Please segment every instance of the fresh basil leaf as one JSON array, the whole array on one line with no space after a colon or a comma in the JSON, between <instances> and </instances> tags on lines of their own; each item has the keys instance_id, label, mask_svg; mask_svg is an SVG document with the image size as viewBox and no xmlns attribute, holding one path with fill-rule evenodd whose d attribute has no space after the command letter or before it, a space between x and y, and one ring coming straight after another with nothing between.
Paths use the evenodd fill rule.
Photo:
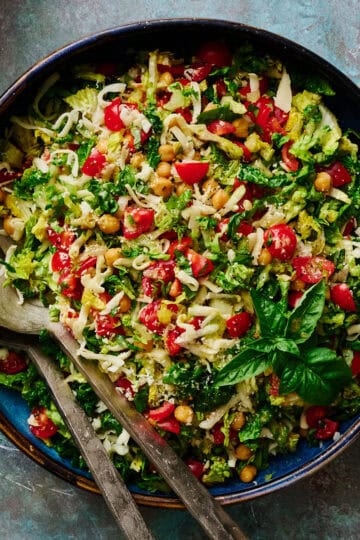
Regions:
<instances>
[{"instance_id":1,"label":"fresh basil leaf","mask_svg":"<svg viewBox=\"0 0 360 540\"><path fill-rule=\"evenodd\" d=\"M336 398L342 388L352 380L351 370L343 359L337 356L335 352L327 348L314 348L304 353L301 359L291 361L286 364L280 376L280 393L287 393L296 391L307 403L321 405L330 405Z\"/></svg>"},{"instance_id":2,"label":"fresh basil leaf","mask_svg":"<svg viewBox=\"0 0 360 540\"><path fill-rule=\"evenodd\" d=\"M318 321L322 315L325 303L325 281L323 279L306 291L289 317L286 329L286 336L292 339L297 343L302 343L308 340L313 333L316 327Z\"/></svg>"},{"instance_id":3,"label":"fresh basil leaf","mask_svg":"<svg viewBox=\"0 0 360 540\"><path fill-rule=\"evenodd\" d=\"M283 352L297 356L301 355L298 347L294 340L284 338L280 338L274 341L273 344L273 348L275 348Z\"/></svg>"},{"instance_id":4,"label":"fresh basil leaf","mask_svg":"<svg viewBox=\"0 0 360 540\"><path fill-rule=\"evenodd\" d=\"M284 303L281 301L276 303L268 299L257 290L251 290L251 295L256 313L259 321L261 334L262 337L278 337L283 334L286 324Z\"/></svg>"},{"instance_id":5,"label":"fresh basil leaf","mask_svg":"<svg viewBox=\"0 0 360 540\"><path fill-rule=\"evenodd\" d=\"M247 344L247 348L251 349L253 351L268 353L272 352L274 350L275 346L274 340L271 338L259 338L261 339L256 339Z\"/></svg>"},{"instance_id":6,"label":"fresh basil leaf","mask_svg":"<svg viewBox=\"0 0 360 540\"><path fill-rule=\"evenodd\" d=\"M258 351L252 351L247 348L237 355L226 365L219 371L215 379L215 386L219 386L232 385L249 378L257 375L265 371L270 364L269 355L266 353Z\"/></svg>"}]
</instances>

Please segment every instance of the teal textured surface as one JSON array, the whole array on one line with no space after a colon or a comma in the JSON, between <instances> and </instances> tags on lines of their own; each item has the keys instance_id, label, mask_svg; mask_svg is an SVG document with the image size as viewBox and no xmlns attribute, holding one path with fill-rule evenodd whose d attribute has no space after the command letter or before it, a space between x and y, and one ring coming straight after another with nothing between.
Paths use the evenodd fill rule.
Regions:
<instances>
[{"instance_id":1,"label":"teal textured surface","mask_svg":"<svg viewBox=\"0 0 360 540\"><path fill-rule=\"evenodd\" d=\"M178 17L198 17L231 20L263 28L298 42L332 63L350 77L355 83L360 84L360 20L358 0L300 0L296 1L256 0L249 1L213 0L207 4L200 0L174 1L139 0L135 3L128 0L96 2L92 0L81 0L49 2L44 0L2 0L0 20L0 68L2 75L0 82L0 94L16 78L40 58L62 45L96 31L122 24L148 19ZM101 498L73 487L32 462L0 434L0 537L5 540L90 539L108 540L119 536L113 520ZM347 452L314 476L270 496L229 508L229 513L252 539L279 539L358 538L360 529L360 465L359 460L360 440ZM187 512L144 508L142 514L158 540L170 538L174 540L205 538L200 529Z\"/></svg>"}]
</instances>

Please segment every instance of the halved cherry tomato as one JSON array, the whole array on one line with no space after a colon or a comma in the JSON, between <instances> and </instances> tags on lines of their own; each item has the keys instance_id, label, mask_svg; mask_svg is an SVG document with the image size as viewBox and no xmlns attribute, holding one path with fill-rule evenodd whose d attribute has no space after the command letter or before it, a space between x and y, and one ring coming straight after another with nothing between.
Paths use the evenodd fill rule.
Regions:
<instances>
[{"instance_id":1,"label":"halved cherry tomato","mask_svg":"<svg viewBox=\"0 0 360 540\"><path fill-rule=\"evenodd\" d=\"M165 347L171 356L173 356L179 353L180 353L183 348L182 346L176 343L176 339L184 332L184 329L179 327L175 327L175 328L168 331L165 338Z\"/></svg>"},{"instance_id":2,"label":"halved cherry tomato","mask_svg":"<svg viewBox=\"0 0 360 540\"><path fill-rule=\"evenodd\" d=\"M353 376L356 376L360 374L360 351L353 351L353 357L351 365L351 369Z\"/></svg>"},{"instance_id":3,"label":"halved cherry tomato","mask_svg":"<svg viewBox=\"0 0 360 540\"><path fill-rule=\"evenodd\" d=\"M202 475L203 474L205 469L204 464L199 461L192 458L188 458L185 462L186 464L194 475L195 477L199 479Z\"/></svg>"},{"instance_id":4,"label":"halved cherry tomato","mask_svg":"<svg viewBox=\"0 0 360 540\"><path fill-rule=\"evenodd\" d=\"M147 414L148 418L149 418L156 421L162 420L169 417L173 412L175 408L175 406L172 402L165 401L161 406L155 409L151 409Z\"/></svg>"},{"instance_id":5,"label":"halved cherry tomato","mask_svg":"<svg viewBox=\"0 0 360 540\"><path fill-rule=\"evenodd\" d=\"M104 122L106 126L109 130L114 131L114 132L119 131L125 127L123 122L120 117L120 109L121 101L120 97L116 97L110 104L105 107L104 112Z\"/></svg>"},{"instance_id":6,"label":"halved cherry tomato","mask_svg":"<svg viewBox=\"0 0 360 540\"><path fill-rule=\"evenodd\" d=\"M58 430L58 428L51 419L47 416L45 407L38 407L31 410L31 415L28 421L30 430L33 434L35 436L42 439L46 439L56 434Z\"/></svg>"},{"instance_id":7,"label":"halved cherry tomato","mask_svg":"<svg viewBox=\"0 0 360 540\"><path fill-rule=\"evenodd\" d=\"M318 426L318 422L326 417L328 410L328 408L324 406L314 405L316 406L311 406L307 409L305 414L306 420L307 423L310 428L315 428Z\"/></svg>"},{"instance_id":8,"label":"halved cherry tomato","mask_svg":"<svg viewBox=\"0 0 360 540\"><path fill-rule=\"evenodd\" d=\"M221 120L215 120L207 125L207 128L210 132L220 136L232 133L234 133L236 130L233 124L230 122L225 121Z\"/></svg>"},{"instance_id":9,"label":"halved cherry tomato","mask_svg":"<svg viewBox=\"0 0 360 540\"><path fill-rule=\"evenodd\" d=\"M149 330L161 336L170 322L174 322L177 313L179 308L176 304L169 303L163 304L161 300L157 300L147 305L141 310L139 314L139 318L140 322L146 326ZM159 321L158 314L161 307L164 312L168 311L170 313L167 313L169 319L169 323L164 323Z\"/></svg>"},{"instance_id":10,"label":"halved cherry tomato","mask_svg":"<svg viewBox=\"0 0 360 540\"><path fill-rule=\"evenodd\" d=\"M98 315L95 320L96 328L96 335L101 336L109 337L113 335L124 335L124 330L121 324L120 319L109 314L104 315Z\"/></svg>"},{"instance_id":11,"label":"halved cherry tomato","mask_svg":"<svg viewBox=\"0 0 360 540\"><path fill-rule=\"evenodd\" d=\"M76 238L76 233L70 229L66 229L59 233L57 233L52 227L47 227L47 236L50 243L60 250L67 251Z\"/></svg>"},{"instance_id":12,"label":"halved cherry tomato","mask_svg":"<svg viewBox=\"0 0 360 540\"><path fill-rule=\"evenodd\" d=\"M207 77L212 70L212 64L208 63L198 62L200 63L195 63L185 70L185 77L190 80L196 82L200 82L207 78Z\"/></svg>"},{"instance_id":13,"label":"halved cherry tomato","mask_svg":"<svg viewBox=\"0 0 360 540\"><path fill-rule=\"evenodd\" d=\"M347 284L341 283L342 284L337 284L330 288L330 295L331 301L337 305L342 309L352 312L356 312L356 305L354 301L353 294Z\"/></svg>"},{"instance_id":14,"label":"halved cherry tomato","mask_svg":"<svg viewBox=\"0 0 360 540\"><path fill-rule=\"evenodd\" d=\"M228 333L229 333L230 337L235 338L241 337L247 333L250 328L252 324L252 317L248 312L244 311L239 313L238 313L231 317L226 321L226 325Z\"/></svg>"},{"instance_id":15,"label":"halved cherry tomato","mask_svg":"<svg viewBox=\"0 0 360 540\"><path fill-rule=\"evenodd\" d=\"M19 373L27 369L28 365L26 359L22 355L12 351L9 351L6 357L0 360L0 372L11 375Z\"/></svg>"},{"instance_id":16,"label":"halved cherry tomato","mask_svg":"<svg viewBox=\"0 0 360 540\"><path fill-rule=\"evenodd\" d=\"M51 267L53 272L59 272L66 269L70 269L71 265L71 260L70 256L67 252L63 251L56 251L53 255L51 261Z\"/></svg>"},{"instance_id":17,"label":"halved cherry tomato","mask_svg":"<svg viewBox=\"0 0 360 540\"><path fill-rule=\"evenodd\" d=\"M289 153L289 151L293 143L292 141L289 141L283 145L281 149L281 152L282 160L286 166L288 170L292 172L296 172L298 170L299 166L299 160Z\"/></svg>"},{"instance_id":18,"label":"halved cherry tomato","mask_svg":"<svg viewBox=\"0 0 360 540\"><path fill-rule=\"evenodd\" d=\"M155 281L150 278L146 277L142 277L141 284L144 294L149 297L154 298L160 295L161 291L161 283Z\"/></svg>"},{"instance_id":19,"label":"halved cherry tomato","mask_svg":"<svg viewBox=\"0 0 360 540\"><path fill-rule=\"evenodd\" d=\"M122 393L128 398L133 398L135 394L132 383L124 376L120 376L115 382L114 385L115 387L120 388L121 392Z\"/></svg>"},{"instance_id":20,"label":"halved cherry tomato","mask_svg":"<svg viewBox=\"0 0 360 540\"><path fill-rule=\"evenodd\" d=\"M204 161L188 161L186 162L179 162L175 163L175 168L182 181L187 184L190 185L197 183L205 177L208 171L209 167L209 163Z\"/></svg>"},{"instance_id":21,"label":"halved cherry tomato","mask_svg":"<svg viewBox=\"0 0 360 540\"><path fill-rule=\"evenodd\" d=\"M349 219L344 228L343 233L344 237L347 237L352 235L354 231L357 226L357 221L355 217L354 216Z\"/></svg>"},{"instance_id":22,"label":"halved cherry tomato","mask_svg":"<svg viewBox=\"0 0 360 540\"><path fill-rule=\"evenodd\" d=\"M180 240L176 240L172 242L171 243L169 247L167 253L171 256L169 257L174 258L176 254L176 252L180 252L182 253L186 252L188 248L192 245L192 239L189 237L184 237Z\"/></svg>"},{"instance_id":23,"label":"halved cherry tomato","mask_svg":"<svg viewBox=\"0 0 360 540\"><path fill-rule=\"evenodd\" d=\"M191 265L193 276L197 278L204 276L208 274L214 270L214 266L211 260L204 256L199 254L193 250L189 248L185 254Z\"/></svg>"},{"instance_id":24,"label":"halved cherry tomato","mask_svg":"<svg viewBox=\"0 0 360 540\"><path fill-rule=\"evenodd\" d=\"M334 272L335 266L332 262L325 258L318 256L314 257L308 256L303 257L297 257L293 259L292 264L296 272L296 277L300 279L306 283L315 283L319 282L322 278L328 279Z\"/></svg>"},{"instance_id":25,"label":"halved cherry tomato","mask_svg":"<svg viewBox=\"0 0 360 540\"><path fill-rule=\"evenodd\" d=\"M272 256L282 261L290 260L294 254L297 243L297 237L293 230L289 225L283 224L277 224L266 230L264 234L264 244Z\"/></svg>"},{"instance_id":26,"label":"halved cherry tomato","mask_svg":"<svg viewBox=\"0 0 360 540\"><path fill-rule=\"evenodd\" d=\"M72 273L72 272L68 270L61 274L58 283L60 285L61 291L63 295L76 300L80 300L82 295L82 291L83 289L79 278Z\"/></svg>"},{"instance_id":27,"label":"halved cherry tomato","mask_svg":"<svg viewBox=\"0 0 360 540\"><path fill-rule=\"evenodd\" d=\"M105 155L100 152L97 148L93 148L89 156L85 161L81 169L82 173L88 176L95 177L99 175L103 169L106 163L106 159Z\"/></svg>"},{"instance_id":28,"label":"halved cherry tomato","mask_svg":"<svg viewBox=\"0 0 360 540\"><path fill-rule=\"evenodd\" d=\"M344 166L341 162L336 161L328 167L323 168L323 167L319 168L318 170L326 172L331 176L332 180L332 185L335 187L340 187L349 183L353 180L348 170Z\"/></svg>"},{"instance_id":29,"label":"halved cherry tomato","mask_svg":"<svg viewBox=\"0 0 360 540\"><path fill-rule=\"evenodd\" d=\"M175 434L180 434L181 429L180 424L173 415L163 420L156 422L156 426L161 429Z\"/></svg>"},{"instance_id":30,"label":"halved cherry tomato","mask_svg":"<svg viewBox=\"0 0 360 540\"><path fill-rule=\"evenodd\" d=\"M288 295L288 304L291 308L295 308L298 303L302 297L304 293L301 291L290 291Z\"/></svg>"},{"instance_id":31,"label":"halved cherry tomato","mask_svg":"<svg viewBox=\"0 0 360 540\"><path fill-rule=\"evenodd\" d=\"M331 419L325 418L319 421L319 425L315 433L315 438L319 440L326 440L332 438L337 430L339 426L339 422L330 420Z\"/></svg>"},{"instance_id":32,"label":"halved cherry tomato","mask_svg":"<svg viewBox=\"0 0 360 540\"><path fill-rule=\"evenodd\" d=\"M125 209L124 213L123 224L123 234L126 239L134 239L147 232L152 228L154 219L154 210L150 209L135 207L130 207Z\"/></svg>"},{"instance_id":33,"label":"halved cherry tomato","mask_svg":"<svg viewBox=\"0 0 360 540\"><path fill-rule=\"evenodd\" d=\"M225 439L225 435L221 430L222 426L223 428L223 422L219 422L215 424L211 430L211 434L213 435L214 444L217 445L221 445L224 443Z\"/></svg>"},{"instance_id":34,"label":"halved cherry tomato","mask_svg":"<svg viewBox=\"0 0 360 540\"><path fill-rule=\"evenodd\" d=\"M209 41L200 46L196 54L196 58L200 61L214 65L218 67L223 67L231 65L232 61L232 55L229 49L223 42L217 41Z\"/></svg>"},{"instance_id":35,"label":"halved cherry tomato","mask_svg":"<svg viewBox=\"0 0 360 540\"><path fill-rule=\"evenodd\" d=\"M95 256L91 257L89 257L86 259L81 263L79 268L76 273L77 276L81 276L85 271L96 266L97 261L97 257Z\"/></svg>"},{"instance_id":36,"label":"halved cherry tomato","mask_svg":"<svg viewBox=\"0 0 360 540\"><path fill-rule=\"evenodd\" d=\"M143 275L145 277L155 281L160 281L166 284L175 279L175 262L172 260L168 261L160 261L152 264L144 270Z\"/></svg>"}]
</instances>

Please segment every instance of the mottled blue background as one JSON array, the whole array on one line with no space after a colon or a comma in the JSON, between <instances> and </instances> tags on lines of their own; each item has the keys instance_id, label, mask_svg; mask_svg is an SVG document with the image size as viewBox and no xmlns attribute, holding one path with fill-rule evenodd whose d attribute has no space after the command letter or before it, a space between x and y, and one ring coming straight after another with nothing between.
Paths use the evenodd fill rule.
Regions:
<instances>
[{"instance_id":1,"label":"mottled blue background","mask_svg":"<svg viewBox=\"0 0 360 540\"><path fill-rule=\"evenodd\" d=\"M290 38L322 56L348 75L355 83L360 84L360 16L358 0L282 0L234 0L191 0L183 1L143 0L107 1L83 0L0 0L0 93L37 60L64 44L96 31L122 24L155 18L198 17L231 20L263 28ZM100 497L80 490L64 482L35 464L19 451L0 434L0 538L4 540L45 540L50 539L109 540L119 536L112 518ZM359 457L360 441L357 442L334 462L310 478L269 496L229 508L229 512L239 523L251 539L356 539L360 537L360 462ZM158 540L200 540L205 536L187 512L144 508L141 512Z\"/></svg>"}]
</instances>

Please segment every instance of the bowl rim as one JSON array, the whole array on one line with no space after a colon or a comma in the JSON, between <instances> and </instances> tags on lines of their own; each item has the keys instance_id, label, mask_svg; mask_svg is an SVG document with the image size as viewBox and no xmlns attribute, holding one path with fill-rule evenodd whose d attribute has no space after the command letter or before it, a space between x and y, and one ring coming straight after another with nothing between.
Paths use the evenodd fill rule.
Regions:
<instances>
[{"instance_id":1,"label":"bowl rim","mask_svg":"<svg viewBox=\"0 0 360 540\"><path fill-rule=\"evenodd\" d=\"M70 42L54 50L32 65L5 90L0 97L0 119L7 111L28 85L36 82L48 67L61 61L68 55L75 55L88 49L126 35L151 29L161 30L171 27L184 28L190 25L194 27L208 27L225 31L241 32L251 39L263 37L274 45L282 47L286 56L287 50L301 54L305 62L315 64L326 72L328 78L335 80L343 86L353 95L360 99L360 88L345 74L327 60L299 43L267 30L238 22L220 19L194 18L162 18L152 19L115 26L86 35ZM235 491L214 497L223 505L228 505L248 501L290 485L309 476L330 462L347 448L360 435L360 415L341 435L339 439L326 447L324 451L292 471L258 486L252 484L249 491ZM79 475L33 446L31 442L14 427L9 419L0 412L0 430L21 450L35 461L60 477L79 487L94 493L100 493L93 480ZM133 493L135 500L142 505L178 509L183 508L181 501L175 497L170 497Z\"/></svg>"}]
</instances>

